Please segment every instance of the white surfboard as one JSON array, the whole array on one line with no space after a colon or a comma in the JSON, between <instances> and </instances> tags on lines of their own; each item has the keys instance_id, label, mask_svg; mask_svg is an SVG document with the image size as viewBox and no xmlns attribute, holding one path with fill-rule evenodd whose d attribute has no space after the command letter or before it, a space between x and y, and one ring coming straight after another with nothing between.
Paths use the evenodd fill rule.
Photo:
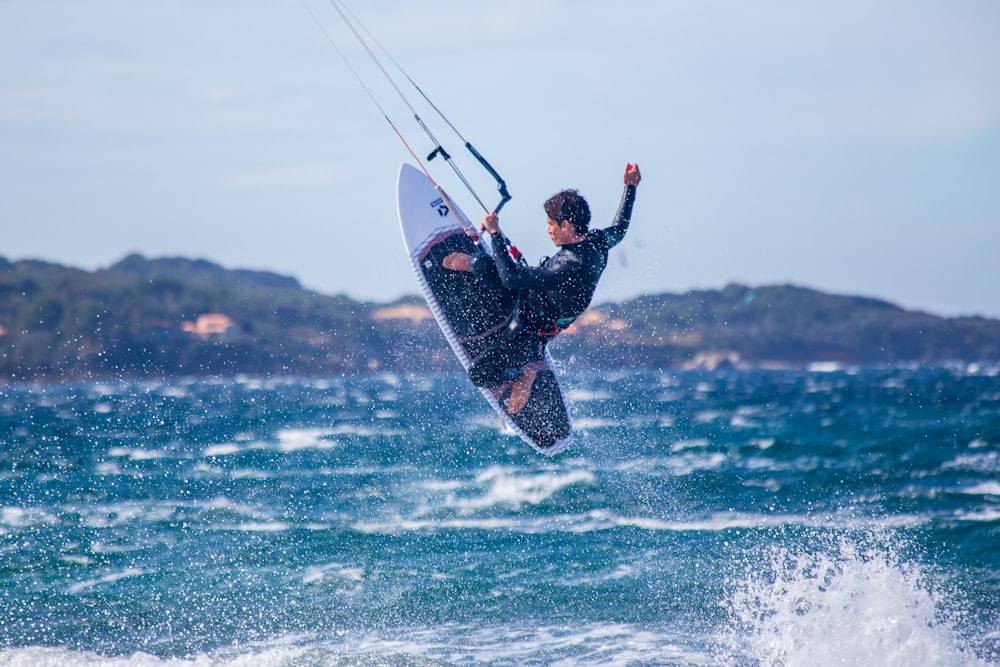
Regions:
<instances>
[{"instance_id":1,"label":"white surfboard","mask_svg":"<svg viewBox=\"0 0 1000 667\"><path fill-rule=\"evenodd\" d=\"M453 211L428 177L417 168L405 163L400 168L397 187L398 214L405 244L423 294L446 339L463 367L467 369L475 358L494 343L512 318L516 304L516 293L503 286L495 272L478 277L469 272L445 269L441 263L443 258L453 252L491 254L487 243L468 234L459 219L461 211ZM573 436L564 396L547 350L543 360L532 364L537 373L527 404L514 414L506 407L512 383L480 391L508 427L539 452L550 455L560 452L572 443Z\"/></svg>"}]
</instances>

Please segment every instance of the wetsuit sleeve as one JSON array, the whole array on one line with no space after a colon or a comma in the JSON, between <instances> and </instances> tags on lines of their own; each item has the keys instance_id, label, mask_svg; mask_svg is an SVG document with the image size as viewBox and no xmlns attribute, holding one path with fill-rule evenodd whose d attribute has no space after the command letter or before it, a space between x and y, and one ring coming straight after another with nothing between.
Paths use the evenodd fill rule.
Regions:
<instances>
[{"instance_id":1,"label":"wetsuit sleeve","mask_svg":"<svg viewBox=\"0 0 1000 667\"><path fill-rule=\"evenodd\" d=\"M470 256L469 265L471 272L478 277L486 275L493 266L492 258L484 252L478 252Z\"/></svg>"},{"instance_id":2,"label":"wetsuit sleeve","mask_svg":"<svg viewBox=\"0 0 1000 667\"><path fill-rule=\"evenodd\" d=\"M613 225L603 230L608 240L608 248L613 247L622 241L628 229L636 196L637 187L633 185L625 185L621 201Z\"/></svg>"},{"instance_id":3,"label":"wetsuit sleeve","mask_svg":"<svg viewBox=\"0 0 1000 667\"><path fill-rule=\"evenodd\" d=\"M566 280L572 278L580 270L581 265L568 257L562 257L557 253L557 260L542 267L530 267L519 264L510 256L502 230L490 236L497 270L502 283L507 287L514 290L527 289L544 291L558 289L564 285Z\"/></svg>"}]
</instances>

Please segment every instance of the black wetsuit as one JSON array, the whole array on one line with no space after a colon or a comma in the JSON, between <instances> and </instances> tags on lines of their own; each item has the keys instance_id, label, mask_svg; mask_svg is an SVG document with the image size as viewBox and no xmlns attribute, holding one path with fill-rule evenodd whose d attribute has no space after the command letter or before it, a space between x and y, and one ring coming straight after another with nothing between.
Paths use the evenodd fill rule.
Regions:
<instances>
[{"instance_id":1,"label":"black wetsuit","mask_svg":"<svg viewBox=\"0 0 1000 667\"><path fill-rule=\"evenodd\" d=\"M492 235L491 241L494 257L491 263L485 255L473 257L472 268L477 273L495 268L505 286L519 292L517 309L514 317L500 341L475 359L469 369L470 378L476 386L492 387L520 377L522 366L542 358L544 344L569 325L589 306L598 282L606 266L609 249L621 242L628 229L636 194L636 186L626 185L614 223L605 229L590 230L583 241L562 246L552 257L543 259L538 267L530 267L519 264L510 256L502 231Z\"/></svg>"}]
</instances>

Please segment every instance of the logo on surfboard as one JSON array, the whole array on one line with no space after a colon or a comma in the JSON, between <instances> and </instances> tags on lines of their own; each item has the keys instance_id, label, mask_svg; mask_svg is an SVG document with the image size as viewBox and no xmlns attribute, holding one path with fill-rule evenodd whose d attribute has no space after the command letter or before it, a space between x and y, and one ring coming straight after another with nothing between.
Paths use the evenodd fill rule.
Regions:
<instances>
[{"instance_id":1,"label":"logo on surfboard","mask_svg":"<svg viewBox=\"0 0 1000 667\"><path fill-rule=\"evenodd\" d=\"M440 217L445 217L449 214L449 209L442 198L439 198L431 202L431 207L436 209Z\"/></svg>"}]
</instances>

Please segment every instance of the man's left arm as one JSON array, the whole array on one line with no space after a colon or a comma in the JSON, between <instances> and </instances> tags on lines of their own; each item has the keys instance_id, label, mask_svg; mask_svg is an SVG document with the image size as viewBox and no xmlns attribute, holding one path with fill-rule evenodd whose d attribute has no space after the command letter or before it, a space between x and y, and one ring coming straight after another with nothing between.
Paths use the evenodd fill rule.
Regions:
<instances>
[{"instance_id":1,"label":"man's left arm","mask_svg":"<svg viewBox=\"0 0 1000 667\"><path fill-rule=\"evenodd\" d=\"M637 192L637 187L641 180L641 174L637 164L629 163L626 167L624 178L624 190L620 204L612 226L603 230L609 242L609 247L613 247L622 241L628 229Z\"/></svg>"}]
</instances>

